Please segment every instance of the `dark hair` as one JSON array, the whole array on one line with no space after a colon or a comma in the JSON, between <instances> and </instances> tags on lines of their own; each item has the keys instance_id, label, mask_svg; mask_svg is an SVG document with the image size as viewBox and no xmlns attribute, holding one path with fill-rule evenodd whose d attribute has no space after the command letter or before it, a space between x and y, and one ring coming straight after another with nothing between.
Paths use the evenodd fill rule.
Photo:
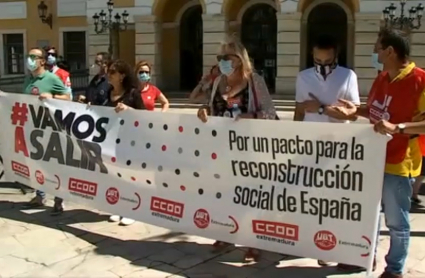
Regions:
<instances>
[{"instance_id":1,"label":"dark hair","mask_svg":"<svg viewBox=\"0 0 425 278\"><path fill-rule=\"evenodd\" d=\"M133 89L138 89L139 85L139 82L130 65L124 61L119 59L111 61L107 64L108 72L109 73L117 72L124 75L125 76L122 82L122 85L126 93L130 93Z\"/></svg>"},{"instance_id":2,"label":"dark hair","mask_svg":"<svg viewBox=\"0 0 425 278\"><path fill-rule=\"evenodd\" d=\"M388 29L384 29L379 32L380 44L384 50L391 46L394 50L400 60L405 60L409 58L411 49L410 48L410 42L407 33L401 30Z\"/></svg>"},{"instance_id":3,"label":"dark hair","mask_svg":"<svg viewBox=\"0 0 425 278\"><path fill-rule=\"evenodd\" d=\"M110 54L107 52L99 52L95 55L98 56L102 56L102 64L108 64L110 63L112 59Z\"/></svg>"},{"instance_id":4,"label":"dark hair","mask_svg":"<svg viewBox=\"0 0 425 278\"><path fill-rule=\"evenodd\" d=\"M336 51L338 50L338 44L336 40L333 36L325 34L322 34L315 38L315 39L313 42L313 48L317 48L323 50L327 50L332 49Z\"/></svg>"}]
</instances>

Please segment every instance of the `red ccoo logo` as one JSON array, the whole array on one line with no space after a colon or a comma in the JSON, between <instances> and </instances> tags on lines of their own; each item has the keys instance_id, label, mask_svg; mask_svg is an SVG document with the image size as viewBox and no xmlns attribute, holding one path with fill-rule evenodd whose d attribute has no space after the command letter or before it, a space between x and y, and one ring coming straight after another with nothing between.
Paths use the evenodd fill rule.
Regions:
<instances>
[{"instance_id":1,"label":"red ccoo logo","mask_svg":"<svg viewBox=\"0 0 425 278\"><path fill-rule=\"evenodd\" d=\"M252 220L253 232L256 234L285 239L293 241L298 241L299 237L299 226L285 223L259 220Z\"/></svg>"},{"instance_id":2,"label":"red ccoo logo","mask_svg":"<svg viewBox=\"0 0 425 278\"><path fill-rule=\"evenodd\" d=\"M37 181L40 185L43 185L45 181L45 179L43 173L41 171L37 170L35 173L35 177Z\"/></svg>"},{"instance_id":3,"label":"red ccoo logo","mask_svg":"<svg viewBox=\"0 0 425 278\"><path fill-rule=\"evenodd\" d=\"M92 196L96 196L97 194L97 184L92 182L77 179L73 178L69 178L69 191L77 193Z\"/></svg>"},{"instance_id":4,"label":"red ccoo logo","mask_svg":"<svg viewBox=\"0 0 425 278\"><path fill-rule=\"evenodd\" d=\"M151 199L151 203L150 208L152 211L171 216L179 218L183 218L184 204L156 197L152 197Z\"/></svg>"},{"instance_id":5,"label":"red ccoo logo","mask_svg":"<svg viewBox=\"0 0 425 278\"><path fill-rule=\"evenodd\" d=\"M193 219L194 222L197 227L201 229L204 229L208 227L210 223L210 217L208 212L204 209L198 209L195 213Z\"/></svg>"},{"instance_id":6,"label":"red ccoo logo","mask_svg":"<svg viewBox=\"0 0 425 278\"><path fill-rule=\"evenodd\" d=\"M316 233L314 237L314 242L317 247L322 250L327 251L331 250L335 247L337 243L335 235L329 231L323 230L321 230Z\"/></svg>"},{"instance_id":7,"label":"red ccoo logo","mask_svg":"<svg viewBox=\"0 0 425 278\"><path fill-rule=\"evenodd\" d=\"M11 162L12 166L12 169L15 173L23 176L27 178L31 177L30 176L30 174L29 167L23 164L13 161Z\"/></svg>"},{"instance_id":8,"label":"red ccoo logo","mask_svg":"<svg viewBox=\"0 0 425 278\"><path fill-rule=\"evenodd\" d=\"M119 201L120 195L118 189L113 187L110 187L106 192L106 199L109 204L114 205Z\"/></svg>"}]
</instances>

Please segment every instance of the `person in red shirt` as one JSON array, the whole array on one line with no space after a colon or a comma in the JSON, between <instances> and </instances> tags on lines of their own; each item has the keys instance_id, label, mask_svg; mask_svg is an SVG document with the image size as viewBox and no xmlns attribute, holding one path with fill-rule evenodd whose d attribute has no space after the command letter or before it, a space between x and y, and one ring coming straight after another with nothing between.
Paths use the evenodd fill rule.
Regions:
<instances>
[{"instance_id":1,"label":"person in red shirt","mask_svg":"<svg viewBox=\"0 0 425 278\"><path fill-rule=\"evenodd\" d=\"M379 278L402 278L409 247L410 233L409 211L411 207L412 186L410 178L420 176L422 167L422 158L425 152L424 136L425 132L425 119L421 116L425 114L425 71L418 67L414 63L409 61L410 49L409 35L399 30L383 30L378 38L377 44L378 62L382 63L385 70L380 73L373 83L366 106L358 108L351 103L347 102L337 108L346 115L355 115L368 118L374 126L374 130L381 134L391 134L392 138L387 145L386 161L381 201L386 224L388 228L390 237L390 244L388 253L385 257L387 265L384 272Z\"/></svg>"},{"instance_id":2,"label":"person in red shirt","mask_svg":"<svg viewBox=\"0 0 425 278\"><path fill-rule=\"evenodd\" d=\"M146 110L153 111L155 107L155 102L158 100L161 104L161 111L164 112L169 109L169 101L159 89L150 82L151 76L151 68L150 64L146 61L141 61L137 63L135 68L135 72L138 77L140 82L141 94L144 105Z\"/></svg>"},{"instance_id":3,"label":"person in red shirt","mask_svg":"<svg viewBox=\"0 0 425 278\"><path fill-rule=\"evenodd\" d=\"M46 61L46 66L49 71L55 74L61 79L71 96L72 99L72 91L71 87L70 74L68 71L61 68L57 65L57 53L55 47L46 47L45 49L47 54Z\"/></svg>"}]
</instances>

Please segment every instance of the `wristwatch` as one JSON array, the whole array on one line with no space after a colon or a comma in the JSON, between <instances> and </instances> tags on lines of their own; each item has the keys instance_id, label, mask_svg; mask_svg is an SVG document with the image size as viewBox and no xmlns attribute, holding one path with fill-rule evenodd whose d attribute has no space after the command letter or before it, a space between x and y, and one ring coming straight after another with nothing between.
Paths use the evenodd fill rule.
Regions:
<instances>
[{"instance_id":1,"label":"wristwatch","mask_svg":"<svg viewBox=\"0 0 425 278\"><path fill-rule=\"evenodd\" d=\"M324 113L324 109L325 109L324 105L321 105L318 109L318 114L321 115Z\"/></svg>"},{"instance_id":2,"label":"wristwatch","mask_svg":"<svg viewBox=\"0 0 425 278\"><path fill-rule=\"evenodd\" d=\"M402 123L401 123L397 125L398 131L400 134L403 134L404 132L405 127L406 129L406 125Z\"/></svg>"}]
</instances>

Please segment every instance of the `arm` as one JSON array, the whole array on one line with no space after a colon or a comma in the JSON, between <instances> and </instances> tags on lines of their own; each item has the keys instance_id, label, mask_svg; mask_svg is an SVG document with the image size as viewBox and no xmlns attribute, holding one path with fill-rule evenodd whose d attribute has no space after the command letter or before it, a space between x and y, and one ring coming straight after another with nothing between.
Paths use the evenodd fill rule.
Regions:
<instances>
[{"instance_id":1,"label":"arm","mask_svg":"<svg viewBox=\"0 0 425 278\"><path fill-rule=\"evenodd\" d=\"M52 85L51 92L50 92L53 96L53 98L58 99L65 100L69 100L71 99L71 95L69 91L65 86L60 78L55 75L52 75L50 80Z\"/></svg>"},{"instance_id":2,"label":"arm","mask_svg":"<svg viewBox=\"0 0 425 278\"><path fill-rule=\"evenodd\" d=\"M204 91L204 87L210 83L208 76L204 76L197 86L194 89L191 93L189 97L189 101L195 103L202 100L206 98L206 92Z\"/></svg>"},{"instance_id":3,"label":"arm","mask_svg":"<svg viewBox=\"0 0 425 278\"><path fill-rule=\"evenodd\" d=\"M305 116L305 111L303 105L302 107L302 103L297 102L296 101L294 114L293 121L303 121Z\"/></svg>"},{"instance_id":4,"label":"arm","mask_svg":"<svg viewBox=\"0 0 425 278\"><path fill-rule=\"evenodd\" d=\"M155 95L155 99L156 99L160 102L162 110L160 111L165 112L168 110L169 106L169 102L168 100L162 92L155 86L154 85Z\"/></svg>"},{"instance_id":5,"label":"arm","mask_svg":"<svg viewBox=\"0 0 425 278\"><path fill-rule=\"evenodd\" d=\"M293 119L295 121L303 121L305 116L305 110L302 104L303 101L305 100L303 96L302 84L300 74L298 74L296 81L295 95L295 99L296 101L294 114Z\"/></svg>"},{"instance_id":6,"label":"arm","mask_svg":"<svg viewBox=\"0 0 425 278\"><path fill-rule=\"evenodd\" d=\"M404 123L405 125L404 133L413 135L416 134L425 134L425 117L424 119L425 113L425 89L421 94L418 105L419 111L418 115L412 120L413 122Z\"/></svg>"},{"instance_id":7,"label":"arm","mask_svg":"<svg viewBox=\"0 0 425 278\"><path fill-rule=\"evenodd\" d=\"M261 119L276 119L276 112L273 101L270 95L266 84L262 76L261 76L257 74L253 73L253 80L254 84L251 85L254 86L257 96L258 104L258 108L260 112L256 116ZM254 93L254 91L251 92Z\"/></svg>"}]
</instances>

